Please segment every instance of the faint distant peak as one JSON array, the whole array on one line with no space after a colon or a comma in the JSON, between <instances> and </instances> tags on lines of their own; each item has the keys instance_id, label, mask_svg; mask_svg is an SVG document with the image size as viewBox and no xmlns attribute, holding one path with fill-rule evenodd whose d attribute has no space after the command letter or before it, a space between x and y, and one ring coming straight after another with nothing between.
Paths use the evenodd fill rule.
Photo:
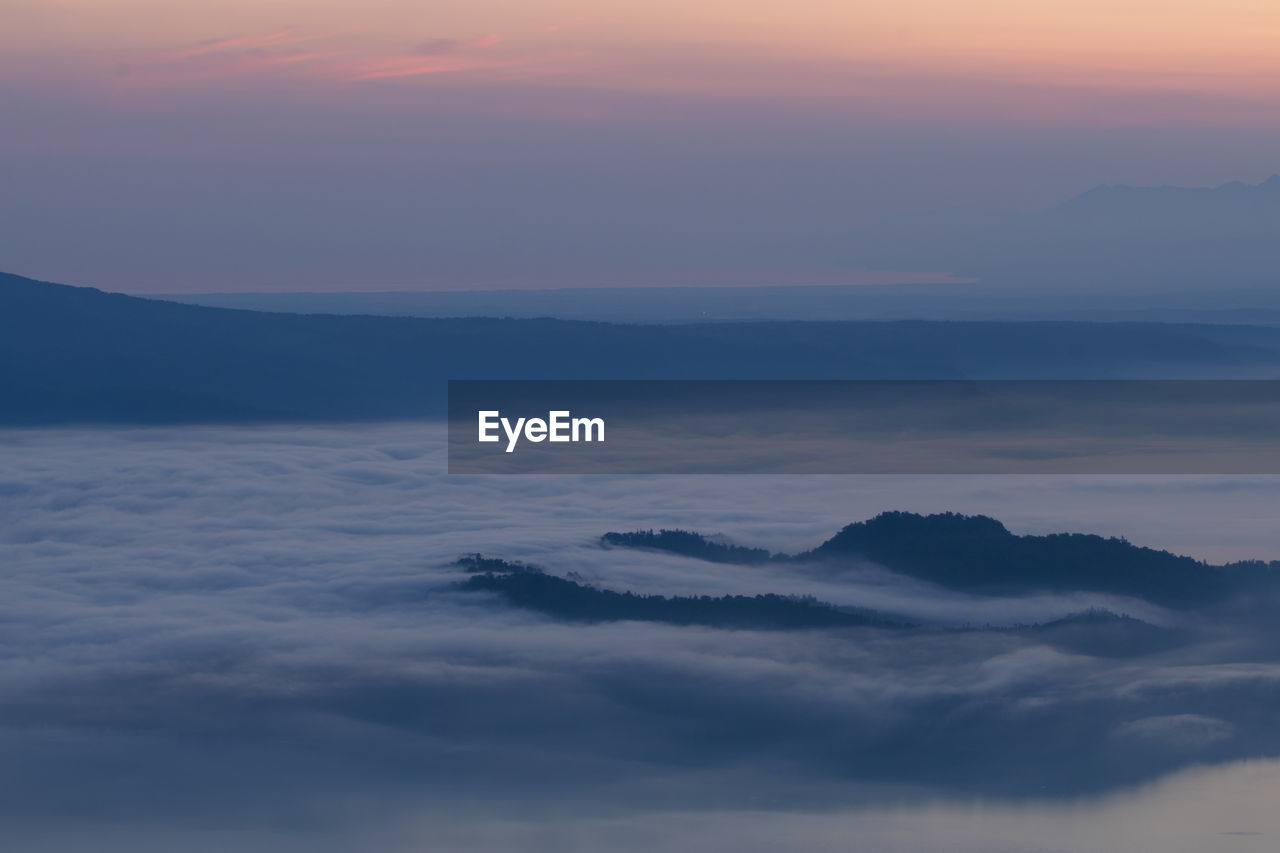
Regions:
<instances>
[{"instance_id":1,"label":"faint distant peak","mask_svg":"<svg viewBox=\"0 0 1280 853\"><path fill-rule=\"evenodd\" d=\"M1122 184L1104 184L1093 188L1064 203L1061 207L1066 208L1104 201L1139 199L1198 198L1213 197L1217 198L1268 195L1280 195L1280 174L1274 174L1264 181L1252 185L1237 181L1228 182L1215 187L1185 187L1173 185L1164 185L1156 187L1138 187Z\"/></svg>"}]
</instances>

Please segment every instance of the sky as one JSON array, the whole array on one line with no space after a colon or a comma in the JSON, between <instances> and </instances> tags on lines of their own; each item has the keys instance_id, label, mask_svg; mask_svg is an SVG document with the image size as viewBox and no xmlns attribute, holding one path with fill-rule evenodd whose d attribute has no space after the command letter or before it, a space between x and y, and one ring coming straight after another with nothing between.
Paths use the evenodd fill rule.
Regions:
<instances>
[{"instance_id":1,"label":"sky","mask_svg":"<svg viewBox=\"0 0 1280 853\"><path fill-rule=\"evenodd\" d=\"M904 2L710 0L597 3L583 0L483 0L447 3L400 0L190 0L186 2L0 0L0 105L7 123L0 148L0 268L34 277L135 292L270 290L390 290L612 285L885 283L948 279L947 270L869 270L847 244L849 234L883 219L956 206L1027 210L1052 205L1102 183L1204 185L1261 180L1276 172L1280 132L1280 7L1258 0L1124 0L1117 2L908 0Z\"/></svg>"}]
</instances>

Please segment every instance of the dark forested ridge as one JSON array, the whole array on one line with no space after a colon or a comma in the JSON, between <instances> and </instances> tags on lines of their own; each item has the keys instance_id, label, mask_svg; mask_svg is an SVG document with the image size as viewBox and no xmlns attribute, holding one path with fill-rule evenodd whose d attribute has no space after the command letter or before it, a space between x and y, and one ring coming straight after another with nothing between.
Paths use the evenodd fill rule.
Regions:
<instances>
[{"instance_id":1,"label":"dark forested ridge","mask_svg":"<svg viewBox=\"0 0 1280 853\"><path fill-rule=\"evenodd\" d=\"M537 567L474 555L459 560L459 566L472 574L459 585L463 590L495 592L511 603L562 620L590 622L630 620L739 629L774 630L876 626L881 627L904 627L903 623L868 611L845 609L811 599L773 594L754 595L688 596L643 595L606 590L545 573Z\"/></svg>"},{"instance_id":2,"label":"dark forested ridge","mask_svg":"<svg viewBox=\"0 0 1280 853\"><path fill-rule=\"evenodd\" d=\"M652 549L719 563L744 564L764 562L774 557L767 549L747 547L714 541L694 532L676 529L663 529L656 531L651 529L626 533L610 532L603 535L600 540L606 545L623 547Z\"/></svg>"},{"instance_id":3,"label":"dark forested ridge","mask_svg":"<svg viewBox=\"0 0 1280 853\"><path fill-rule=\"evenodd\" d=\"M1086 534L1015 535L993 518L952 513L926 515L904 512L886 512L866 521L852 523L815 549L794 556L778 555L771 559L835 566L852 561L869 561L901 574L960 591L990 595L1080 591L1108 593L1141 598L1164 606L1187 607L1215 603L1251 584L1274 581L1280 574L1280 565L1254 562L1215 566L1164 551L1137 546L1125 540ZM634 533L608 533L602 540L611 545L649 548L719 562L751 563L770 558L766 551L716 543L688 531L642 531Z\"/></svg>"},{"instance_id":4,"label":"dark forested ridge","mask_svg":"<svg viewBox=\"0 0 1280 853\"><path fill-rule=\"evenodd\" d=\"M1164 551L1137 546L1123 539L1083 534L1015 535L993 518L952 513L929 515L888 511L866 521L850 524L814 550L789 556L717 541L686 530L607 532L600 540L606 546L648 549L714 562L744 565L771 563L777 567L840 572L849 563L871 562L897 573L966 593L986 595L1022 595L1039 592L1113 594L1178 609L1215 606L1247 592L1274 588L1280 575L1280 563L1245 562L1216 566ZM548 574L535 566L475 555L460 558L457 565L472 575L462 587L499 593L511 603L561 619L596 621L627 619L729 627L786 628L904 624L896 617L783 595L674 597L613 592ZM1025 627L1054 635L1063 644L1110 654L1149 650L1177 640L1176 634L1122 614L1096 609Z\"/></svg>"},{"instance_id":5,"label":"dark forested ridge","mask_svg":"<svg viewBox=\"0 0 1280 853\"><path fill-rule=\"evenodd\" d=\"M1095 378L1259 375L1259 371L1280 371L1280 329L1165 324L1049 322L759 322L649 326L535 319L389 317L279 314L184 305L0 275L0 424L352 420L442 415L448 379L618 379Z\"/></svg>"},{"instance_id":6,"label":"dark forested ridge","mask_svg":"<svg viewBox=\"0 0 1280 853\"><path fill-rule=\"evenodd\" d=\"M885 512L868 521L851 524L813 551L800 555L800 559L827 560L850 556L868 559L902 573L954 589L998 594L1029 589L1057 591L1086 590L1137 596L1163 604L1187 606L1217 600L1229 591L1229 579L1224 570L1189 558L1134 545L1122 539L1083 534L1014 535L993 518L950 513L924 516L905 512Z\"/></svg>"}]
</instances>

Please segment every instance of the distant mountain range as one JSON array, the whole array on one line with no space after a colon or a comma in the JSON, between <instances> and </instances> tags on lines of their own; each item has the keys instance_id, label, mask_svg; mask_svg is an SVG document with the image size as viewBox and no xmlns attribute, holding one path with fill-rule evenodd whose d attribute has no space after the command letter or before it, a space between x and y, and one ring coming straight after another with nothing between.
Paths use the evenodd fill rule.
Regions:
<instances>
[{"instance_id":1,"label":"distant mountain range","mask_svg":"<svg viewBox=\"0 0 1280 853\"><path fill-rule=\"evenodd\" d=\"M1280 286L1280 174L1254 186L1235 182L1212 188L1101 186L1048 210L1011 215L955 210L896 220L855 237L855 252L888 269L910 262L915 269L940 269L992 283L1015 283L1023 285L1059 285L1087 289L1102 287L1115 291L1164 288L1222 290L1253 286Z\"/></svg>"},{"instance_id":2,"label":"distant mountain range","mask_svg":"<svg viewBox=\"0 0 1280 853\"><path fill-rule=\"evenodd\" d=\"M727 287L593 287L523 290L475 290L448 292L242 293L171 294L162 298L199 305L272 311L434 317L501 316L660 323L759 320L992 319L1257 323L1280 324L1280 178L1279 174L1255 186L1234 182L1215 188L1100 186L1046 210L1014 212L959 208L894 217L847 235L843 261L851 267L893 270L941 270L959 277L951 284L808 286L802 278L775 286Z\"/></svg>"},{"instance_id":3,"label":"distant mountain range","mask_svg":"<svg viewBox=\"0 0 1280 853\"><path fill-rule=\"evenodd\" d=\"M184 305L0 275L0 424L227 422L412 418L442 414L447 379L573 379L1140 378L1280 376L1280 330L1258 327L1123 323L881 322L759 322L651 326L535 319L386 317L278 314Z\"/></svg>"},{"instance_id":4,"label":"distant mountain range","mask_svg":"<svg viewBox=\"0 0 1280 853\"><path fill-rule=\"evenodd\" d=\"M863 321L868 320L1182 322L1280 326L1280 287L1254 284L1224 286L1215 280L1210 287L1171 289L1154 298L1149 289L1090 289L1071 283L1052 288L1027 286L1027 282L876 285L562 288L557 289L314 293L304 292L174 294L153 297L186 304L287 313L431 317L436 318L490 316L665 324L759 321Z\"/></svg>"}]
</instances>

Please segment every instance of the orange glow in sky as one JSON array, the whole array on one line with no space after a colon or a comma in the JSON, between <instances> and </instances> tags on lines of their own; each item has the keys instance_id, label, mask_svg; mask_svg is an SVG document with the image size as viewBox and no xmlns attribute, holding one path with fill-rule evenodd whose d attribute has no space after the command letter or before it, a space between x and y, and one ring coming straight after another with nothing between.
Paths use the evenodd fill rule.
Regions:
<instances>
[{"instance_id":1,"label":"orange glow in sky","mask_svg":"<svg viewBox=\"0 0 1280 853\"><path fill-rule=\"evenodd\" d=\"M157 291L246 289L558 286L562 283L831 283L865 279L849 235L954 208L1042 210L1102 184L1213 186L1234 180L1257 183L1280 169L1280 0L202 0L0 0L0 157L8 163L0 212L9 267L64 281ZM904 254L893 269L953 272Z\"/></svg>"},{"instance_id":2,"label":"orange glow in sky","mask_svg":"<svg viewBox=\"0 0 1280 853\"><path fill-rule=\"evenodd\" d=\"M445 77L464 84L497 81L639 91L830 97L873 93L930 108L944 108L956 88L1190 93L1253 100L1274 98L1280 91L1280 6L1268 0L967 0L902 0L892 3L839 0L659 0L601 3L596 0L474 0L464 3L425 4L408 0L187 0L181 4L158 0L29 0L9 6L0 35L4 74L47 80L165 88L230 78L307 80L323 86L410 83ZM1048 109L1042 94L1012 99L1008 105Z\"/></svg>"}]
</instances>

